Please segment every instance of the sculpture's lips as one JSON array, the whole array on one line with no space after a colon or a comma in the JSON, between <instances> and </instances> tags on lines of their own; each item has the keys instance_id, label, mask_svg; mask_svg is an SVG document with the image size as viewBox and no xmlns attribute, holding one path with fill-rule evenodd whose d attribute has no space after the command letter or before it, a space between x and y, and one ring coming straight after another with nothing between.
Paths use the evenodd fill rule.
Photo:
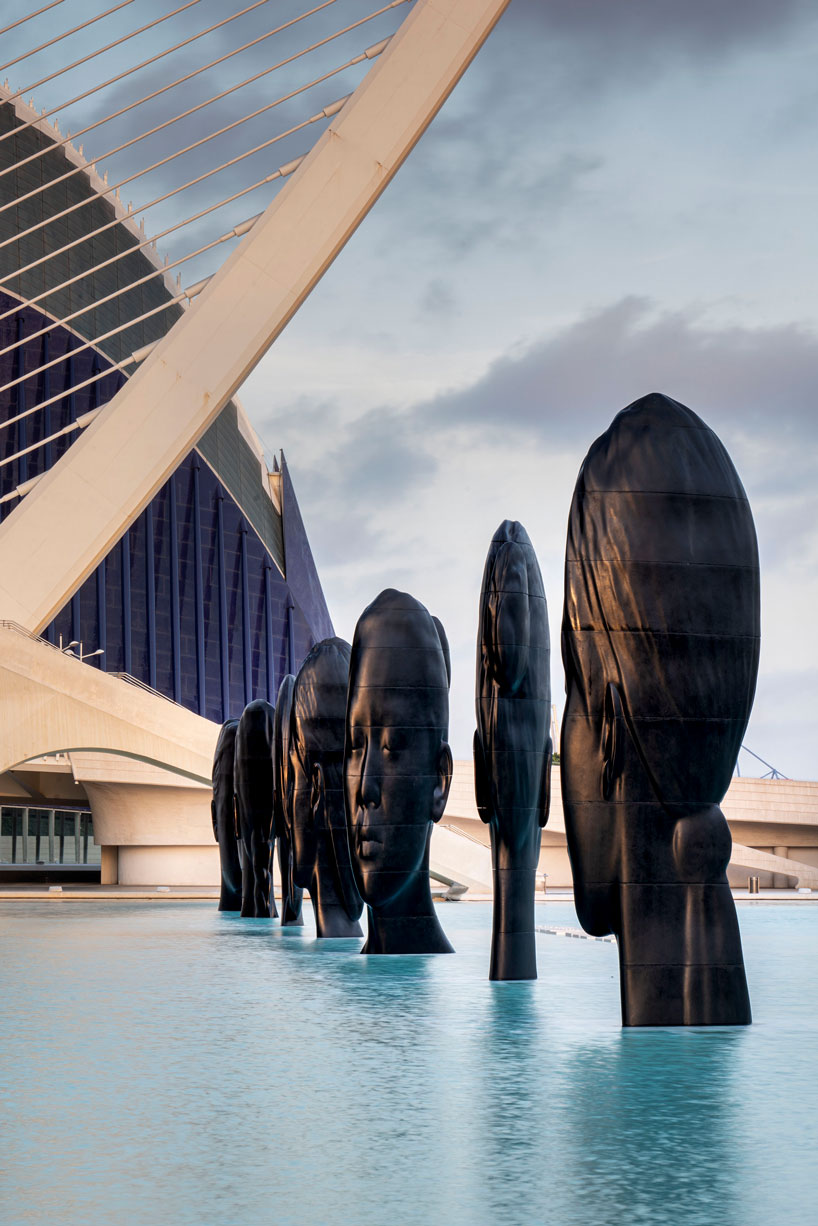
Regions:
<instances>
[{"instance_id":1,"label":"sculpture's lips","mask_svg":"<svg viewBox=\"0 0 818 1226\"><path fill-rule=\"evenodd\" d=\"M381 840L372 829L366 829L359 825L356 830L355 839L356 848L359 858L363 859L372 858L378 855L381 845Z\"/></svg>"}]
</instances>

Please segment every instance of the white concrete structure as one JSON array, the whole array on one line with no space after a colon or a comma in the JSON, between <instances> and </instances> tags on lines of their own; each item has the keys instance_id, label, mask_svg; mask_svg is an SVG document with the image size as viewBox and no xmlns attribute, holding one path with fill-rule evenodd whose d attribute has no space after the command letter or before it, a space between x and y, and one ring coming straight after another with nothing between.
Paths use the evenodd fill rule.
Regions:
<instances>
[{"instance_id":1,"label":"white concrete structure","mask_svg":"<svg viewBox=\"0 0 818 1226\"><path fill-rule=\"evenodd\" d=\"M209 884L219 882L219 861L210 820L210 771L219 726L142 687L83 665L76 659L10 625L0 626L0 798L20 804L88 803L93 813L95 840L102 848L102 884ZM43 762L43 755L59 756Z\"/></svg>"},{"instance_id":2,"label":"white concrete structure","mask_svg":"<svg viewBox=\"0 0 818 1226\"><path fill-rule=\"evenodd\" d=\"M218 726L151 691L79 663L77 659L4 623L0 625L0 776L31 759L52 753L85 750L125 756L166 770L202 785L209 782Z\"/></svg>"},{"instance_id":3,"label":"white concrete structure","mask_svg":"<svg viewBox=\"0 0 818 1226\"><path fill-rule=\"evenodd\" d=\"M485 843L454 825L447 823L444 819L433 827L430 851L430 869L443 879L457 882L481 893L491 893L493 888L491 854Z\"/></svg>"},{"instance_id":4,"label":"white concrete structure","mask_svg":"<svg viewBox=\"0 0 818 1226\"><path fill-rule=\"evenodd\" d=\"M722 806L734 841L728 876L732 884L746 887L748 875L759 876L761 888L784 888L796 885L818 888L818 782L746 779L735 778L731 784ZM549 821L543 833L539 872L547 874L548 886L572 887L572 878L567 849L561 796L559 767L554 767L552 774L552 801ZM474 798L472 761L456 761L453 782L443 822L456 827L489 847L488 830L480 820Z\"/></svg>"}]
</instances>

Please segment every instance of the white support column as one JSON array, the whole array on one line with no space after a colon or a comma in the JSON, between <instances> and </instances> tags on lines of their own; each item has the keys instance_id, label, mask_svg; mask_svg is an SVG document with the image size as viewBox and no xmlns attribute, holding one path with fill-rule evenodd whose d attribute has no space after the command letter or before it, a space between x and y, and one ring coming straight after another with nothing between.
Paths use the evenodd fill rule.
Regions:
<instances>
[{"instance_id":1,"label":"white support column","mask_svg":"<svg viewBox=\"0 0 818 1226\"><path fill-rule=\"evenodd\" d=\"M87 577L174 470L278 336L377 199L444 102L508 4L508 0L419 0L378 61L284 188L200 296L92 424L0 527L0 615L38 633Z\"/></svg>"}]
</instances>

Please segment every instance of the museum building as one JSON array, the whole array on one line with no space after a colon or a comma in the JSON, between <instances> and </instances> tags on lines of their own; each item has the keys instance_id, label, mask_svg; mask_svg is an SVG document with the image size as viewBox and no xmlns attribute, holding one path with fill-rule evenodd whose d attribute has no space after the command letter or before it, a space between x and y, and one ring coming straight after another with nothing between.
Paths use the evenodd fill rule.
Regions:
<instances>
[{"instance_id":1,"label":"museum building","mask_svg":"<svg viewBox=\"0 0 818 1226\"><path fill-rule=\"evenodd\" d=\"M240 404L230 402L137 518L41 634L49 643L81 652L90 667L129 677L208 720L220 723L260 696L273 702L283 674L296 670L313 643L334 632L283 453L269 472L262 447ZM5 520L123 383L143 352L160 339L185 309L183 295L129 209L106 193L106 183L68 140L24 102L0 88L0 387L0 522ZM28 860L53 858L60 811L51 814L51 857L40 842L44 812L20 808L20 796L0 779L3 808L0 862Z\"/></svg>"}]
</instances>

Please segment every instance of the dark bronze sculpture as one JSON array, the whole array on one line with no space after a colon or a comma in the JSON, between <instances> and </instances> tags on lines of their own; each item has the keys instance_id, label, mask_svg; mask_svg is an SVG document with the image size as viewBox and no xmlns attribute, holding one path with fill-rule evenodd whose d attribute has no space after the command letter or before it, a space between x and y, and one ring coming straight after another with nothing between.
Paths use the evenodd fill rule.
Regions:
<instances>
[{"instance_id":1,"label":"dark bronze sculpture","mask_svg":"<svg viewBox=\"0 0 818 1226\"><path fill-rule=\"evenodd\" d=\"M234 761L235 743L238 720L232 718L222 725L215 750L212 775L213 797L211 803L211 812L214 836L219 846L221 873L220 911L240 911L242 903L242 872L236 827L234 799Z\"/></svg>"},{"instance_id":2,"label":"dark bronze sculpture","mask_svg":"<svg viewBox=\"0 0 818 1226\"><path fill-rule=\"evenodd\" d=\"M292 796L288 810L292 851L290 859L290 896L297 888L308 889L313 904L317 937L358 937L363 934L358 920L364 907L352 874L344 806L343 777L344 736L350 653L350 645L339 638L327 638L312 648L296 676L293 692L291 723L291 758Z\"/></svg>"},{"instance_id":3,"label":"dark bronze sculpture","mask_svg":"<svg viewBox=\"0 0 818 1226\"><path fill-rule=\"evenodd\" d=\"M273 835L273 729L274 709L266 700L253 700L246 706L238 723L235 742L234 781L238 827L241 840L243 876L241 916L246 917L269 918L277 915L273 893L271 868Z\"/></svg>"},{"instance_id":4,"label":"dark bronze sculpture","mask_svg":"<svg viewBox=\"0 0 818 1226\"><path fill-rule=\"evenodd\" d=\"M589 451L578 477L569 520L562 643L567 692L561 747L562 793L578 917L589 934L616 933L619 951L623 1025L748 1024L751 1017L736 911L726 876L732 839L719 806L730 781L754 697L760 643L758 554L753 520L744 489L720 440L693 412L663 395L652 394L624 409Z\"/></svg>"},{"instance_id":5,"label":"dark bronze sculpture","mask_svg":"<svg viewBox=\"0 0 818 1226\"><path fill-rule=\"evenodd\" d=\"M549 817L551 742L550 646L547 606L539 564L525 529L517 522L505 521L494 535L485 564L479 609L476 689L477 729L474 739L475 791L480 819L489 824L492 850L494 894L490 980L537 978L534 915L536 877L542 829Z\"/></svg>"},{"instance_id":6,"label":"dark bronze sculpture","mask_svg":"<svg viewBox=\"0 0 818 1226\"><path fill-rule=\"evenodd\" d=\"M295 678L292 674L286 674L281 683L277 699L274 721L274 832L277 842L282 898L281 927L303 927L303 915L302 911L303 889L292 884L291 847L290 833L292 796L291 780L291 716Z\"/></svg>"},{"instance_id":7,"label":"dark bronze sculpture","mask_svg":"<svg viewBox=\"0 0 818 1226\"><path fill-rule=\"evenodd\" d=\"M361 952L375 954L435 953L453 952L436 916L430 890L429 854L432 825L443 815L451 781L452 759L448 743L448 693L451 672L448 645L442 626L414 597L388 588L363 613L356 626L351 653L344 759L345 805L355 882L368 911L368 938Z\"/></svg>"}]
</instances>

